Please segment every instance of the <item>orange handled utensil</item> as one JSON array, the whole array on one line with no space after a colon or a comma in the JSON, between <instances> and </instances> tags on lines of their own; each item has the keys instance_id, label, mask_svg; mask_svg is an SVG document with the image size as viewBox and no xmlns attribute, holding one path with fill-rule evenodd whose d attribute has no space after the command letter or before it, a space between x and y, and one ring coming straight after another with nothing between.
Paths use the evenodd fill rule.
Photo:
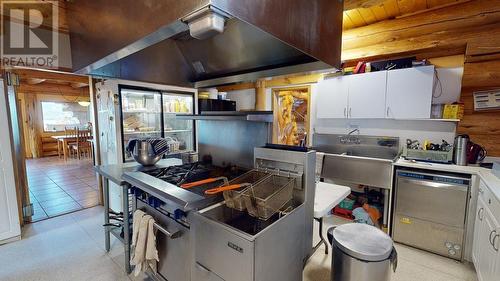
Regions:
<instances>
[{"instance_id":1,"label":"orange handled utensil","mask_svg":"<svg viewBox=\"0 0 500 281\"><path fill-rule=\"evenodd\" d=\"M237 184L222 186L215 188L209 189L204 192L207 195L212 195L225 191L237 189L247 186L248 186L252 185L248 183L245 183L241 184Z\"/></svg>"},{"instance_id":2,"label":"orange handled utensil","mask_svg":"<svg viewBox=\"0 0 500 281\"><path fill-rule=\"evenodd\" d=\"M225 177L220 177L216 178L210 178L202 180L184 184L183 184L179 187L186 189L192 188L198 186L205 184L212 183L221 180L223 181L223 185L227 185L228 183L228 179Z\"/></svg>"}]
</instances>

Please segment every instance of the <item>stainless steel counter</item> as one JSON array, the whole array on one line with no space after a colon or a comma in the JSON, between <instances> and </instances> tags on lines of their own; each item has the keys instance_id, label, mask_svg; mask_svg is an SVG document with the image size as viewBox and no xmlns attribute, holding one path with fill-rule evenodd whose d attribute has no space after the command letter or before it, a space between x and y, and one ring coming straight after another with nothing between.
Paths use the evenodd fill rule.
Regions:
<instances>
[{"instance_id":1,"label":"stainless steel counter","mask_svg":"<svg viewBox=\"0 0 500 281\"><path fill-rule=\"evenodd\" d=\"M135 172L152 170L160 168L164 168L169 166L181 164L182 163L180 159L161 159L156 165L147 167L143 166L136 162L131 162L120 164L103 165L94 167L94 170L99 174L105 178L119 185L123 185L127 183L127 182L123 177L126 172Z\"/></svg>"},{"instance_id":2,"label":"stainless steel counter","mask_svg":"<svg viewBox=\"0 0 500 281\"><path fill-rule=\"evenodd\" d=\"M174 165L181 164L181 159L163 159L153 166L145 167L136 162L125 163L121 164L103 165L94 167L94 170L103 177L104 220L105 228L105 247L106 251L110 251L110 234L114 235L119 240L123 243L125 255L125 268L127 273L131 273L130 258L130 237L131 225L129 219L123 219L123 236L122 238L120 228L122 227L111 226L110 221L109 194L109 183L110 181L120 186L123 210L123 217L131 217L129 202L129 190L131 186L123 177L126 172L131 172L144 171L166 167Z\"/></svg>"}]
</instances>

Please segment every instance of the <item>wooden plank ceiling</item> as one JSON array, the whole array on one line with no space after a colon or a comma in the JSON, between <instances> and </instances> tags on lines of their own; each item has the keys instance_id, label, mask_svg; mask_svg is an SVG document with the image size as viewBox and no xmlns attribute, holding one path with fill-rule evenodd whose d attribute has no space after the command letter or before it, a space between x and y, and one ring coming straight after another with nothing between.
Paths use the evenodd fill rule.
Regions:
<instances>
[{"instance_id":1,"label":"wooden plank ceiling","mask_svg":"<svg viewBox=\"0 0 500 281\"><path fill-rule=\"evenodd\" d=\"M466 2L468 0L345 0L344 5L344 11L343 26L344 30L360 27L368 25L385 20L397 18L415 14L434 9L462 2Z\"/></svg>"},{"instance_id":2,"label":"wooden plank ceiling","mask_svg":"<svg viewBox=\"0 0 500 281\"><path fill-rule=\"evenodd\" d=\"M43 94L64 95L85 96L89 96L88 80L87 76L76 75L67 73L19 68L11 70L19 76L20 84L17 89L19 93L30 94Z\"/></svg>"}]
</instances>

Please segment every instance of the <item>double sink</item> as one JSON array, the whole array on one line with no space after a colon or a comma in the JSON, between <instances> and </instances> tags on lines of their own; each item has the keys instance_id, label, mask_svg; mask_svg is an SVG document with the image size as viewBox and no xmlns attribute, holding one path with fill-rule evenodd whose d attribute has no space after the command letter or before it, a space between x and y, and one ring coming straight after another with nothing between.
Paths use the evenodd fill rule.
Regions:
<instances>
[{"instance_id":1,"label":"double sink","mask_svg":"<svg viewBox=\"0 0 500 281\"><path fill-rule=\"evenodd\" d=\"M392 176L392 164L397 160L399 149L399 138L395 137L355 135L325 134L314 134L313 145L316 151L324 154L321 172L321 177L330 180L361 184L383 188L391 188Z\"/></svg>"}]
</instances>

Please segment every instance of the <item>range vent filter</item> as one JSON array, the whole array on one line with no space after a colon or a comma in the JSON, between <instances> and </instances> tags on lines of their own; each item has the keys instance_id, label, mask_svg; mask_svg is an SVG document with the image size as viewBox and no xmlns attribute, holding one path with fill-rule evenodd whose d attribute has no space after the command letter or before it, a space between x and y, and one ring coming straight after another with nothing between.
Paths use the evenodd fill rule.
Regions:
<instances>
[{"instance_id":1,"label":"range vent filter","mask_svg":"<svg viewBox=\"0 0 500 281\"><path fill-rule=\"evenodd\" d=\"M483 91L475 92L473 93L474 101L474 110L476 111L489 110L495 110L500 109L500 89L494 89L496 90Z\"/></svg>"}]
</instances>

